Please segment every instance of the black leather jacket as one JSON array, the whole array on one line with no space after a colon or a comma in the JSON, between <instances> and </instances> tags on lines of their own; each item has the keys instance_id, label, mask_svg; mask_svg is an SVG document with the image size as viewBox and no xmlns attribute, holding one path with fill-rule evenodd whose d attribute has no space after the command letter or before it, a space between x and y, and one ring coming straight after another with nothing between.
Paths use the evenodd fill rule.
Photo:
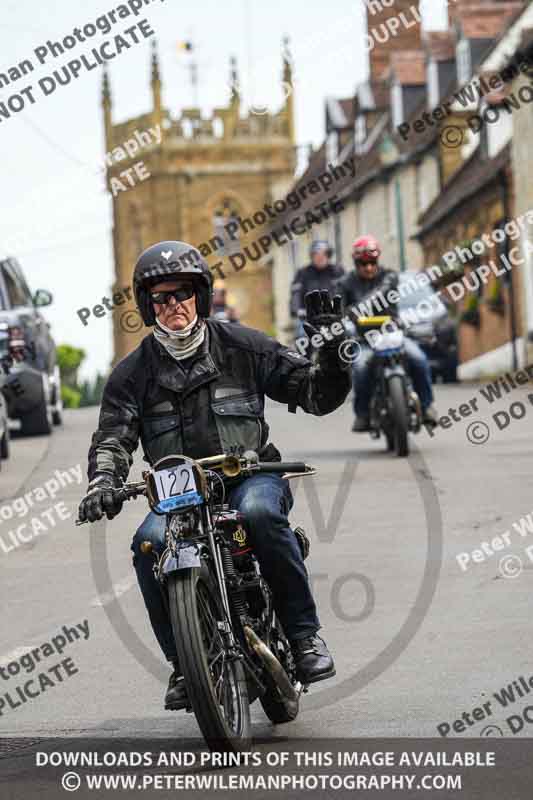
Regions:
<instances>
[{"instance_id":1,"label":"black leather jacket","mask_svg":"<svg viewBox=\"0 0 533 800\"><path fill-rule=\"evenodd\" d=\"M264 417L265 395L274 400L316 415L328 414L342 404L350 389L350 375L337 364L314 364L260 332L241 325L231 325L208 318L204 344L185 369L167 353L151 334L131 353L114 368L104 390L98 428L94 434L89 452L88 478L90 482L101 476L112 476L116 484L126 479L140 438L146 460L151 464L164 456L176 453L198 458L226 452L253 449L265 460L280 460L280 454L272 444L268 444L269 428Z\"/></svg>"},{"instance_id":2,"label":"black leather jacket","mask_svg":"<svg viewBox=\"0 0 533 800\"><path fill-rule=\"evenodd\" d=\"M291 286L291 293L290 310L291 316L296 317L299 311L305 311L305 303L304 298L307 293L316 290L328 290L332 296L338 292L339 283L344 275L344 269L340 266L329 264L322 269L317 269L312 263L307 266L300 268L295 274Z\"/></svg>"},{"instance_id":3,"label":"black leather jacket","mask_svg":"<svg viewBox=\"0 0 533 800\"><path fill-rule=\"evenodd\" d=\"M349 273L341 283L340 290L343 297L345 312L352 317L351 308L361 306L362 313L354 316L372 316L378 314L385 314L396 317L398 313L398 303L387 300L387 294L392 290L397 291L399 282L399 272L380 267L375 277L370 280L361 279L355 270Z\"/></svg>"}]
</instances>

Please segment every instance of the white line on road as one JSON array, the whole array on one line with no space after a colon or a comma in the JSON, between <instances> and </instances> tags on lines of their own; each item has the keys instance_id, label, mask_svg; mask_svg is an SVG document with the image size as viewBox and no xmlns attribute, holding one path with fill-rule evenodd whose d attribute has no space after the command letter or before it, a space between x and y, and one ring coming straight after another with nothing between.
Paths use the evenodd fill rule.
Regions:
<instances>
[{"instance_id":1,"label":"white line on road","mask_svg":"<svg viewBox=\"0 0 533 800\"><path fill-rule=\"evenodd\" d=\"M104 595L95 597L90 603L90 607L103 607L130 590L136 583L136 575L130 575L115 584L114 583L112 590ZM30 651L35 647L39 647L44 642L50 640L53 635L57 634L58 627L57 625L37 638L31 643L25 646L19 646L8 653L4 655L0 655L0 664L4 665L19 658L26 653ZM67 627L75 625L79 621L79 617L64 623Z\"/></svg>"},{"instance_id":2,"label":"white line on road","mask_svg":"<svg viewBox=\"0 0 533 800\"><path fill-rule=\"evenodd\" d=\"M128 591L136 584L136 575L131 576L131 575L116 584L113 585L113 589L109 592L101 596L96 597L90 604L93 607L102 607L108 604Z\"/></svg>"}]
</instances>

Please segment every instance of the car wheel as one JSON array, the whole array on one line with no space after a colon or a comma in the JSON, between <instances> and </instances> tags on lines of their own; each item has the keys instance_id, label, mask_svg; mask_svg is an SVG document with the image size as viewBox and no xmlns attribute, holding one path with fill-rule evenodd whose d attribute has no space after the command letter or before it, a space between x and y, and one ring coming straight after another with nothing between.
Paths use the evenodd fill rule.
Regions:
<instances>
[{"instance_id":1,"label":"car wheel","mask_svg":"<svg viewBox=\"0 0 533 800\"><path fill-rule=\"evenodd\" d=\"M10 433L8 425L6 419L6 426L4 434L0 442L0 459L4 460L9 458L10 454Z\"/></svg>"},{"instance_id":2,"label":"car wheel","mask_svg":"<svg viewBox=\"0 0 533 800\"><path fill-rule=\"evenodd\" d=\"M52 415L52 421L55 426L59 426L63 424L63 404L61 394L61 381L58 366L55 367L53 379L53 399L52 404L53 408Z\"/></svg>"},{"instance_id":3,"label":"car wheel","mask_svg":"<svg viewBox=\"0 0 533 800\"><path fill-rule=\"evenodd\" d=\"M48 404L48 393L45 388L45 383L43 378L43 385L40 404L33 410L25 414L20 416L21 426L21 433L28 436L37 435L49 435L52 431L52 411Z\"/></svg>"}]
</instances>

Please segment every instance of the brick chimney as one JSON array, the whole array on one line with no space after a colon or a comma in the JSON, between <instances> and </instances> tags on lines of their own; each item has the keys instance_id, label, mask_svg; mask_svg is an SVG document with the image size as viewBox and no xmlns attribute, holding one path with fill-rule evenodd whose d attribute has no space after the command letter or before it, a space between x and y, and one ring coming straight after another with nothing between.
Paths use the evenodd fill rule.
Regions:
<instances>
[{"instance_id":1,"label":"brick chimney","mask_svg":"<svg viewBox=\"0 0 533 800\"><path fill-rule=\"evenodd\" d=\"M387 0L364 0L367 13L367 44L369 52L370 72L370 82L378 82L383 80L388 69L391 53L407 50L420 50L422 46L421 39L421 17L419 7L419 0Z\"/></svg>"},{"instance_id":2,"label":"brick chimney","mask_svg":"<svg viewBox=\"0 0 533 800\"><path fill-rule=\"evenodd\" d=\"M526 4L526 0L456 0L448 5L448 11L450 26L456 24L460 25L466 37L472 39L486 39L495 38L508 26L510 21Z\"/></svg>"}]
</instances>

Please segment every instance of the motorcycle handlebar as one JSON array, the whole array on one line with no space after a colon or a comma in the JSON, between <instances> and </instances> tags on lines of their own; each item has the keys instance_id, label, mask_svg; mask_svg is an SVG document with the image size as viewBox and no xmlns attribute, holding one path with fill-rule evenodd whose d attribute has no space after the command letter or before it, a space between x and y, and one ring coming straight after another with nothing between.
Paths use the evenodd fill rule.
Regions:
<instances>
[{"instance_id":1,"label":"motorcycle handlebar","mask_svg":"<svg viewBox=\"0 0 533 800\"><path fill-rule=\"evenodd\" d=\"M283 473L290 472L301 473L310 471L312 468L303 462L258 462L257 466L258 470L264 472Z\"/></svg>"}]
</instances>

